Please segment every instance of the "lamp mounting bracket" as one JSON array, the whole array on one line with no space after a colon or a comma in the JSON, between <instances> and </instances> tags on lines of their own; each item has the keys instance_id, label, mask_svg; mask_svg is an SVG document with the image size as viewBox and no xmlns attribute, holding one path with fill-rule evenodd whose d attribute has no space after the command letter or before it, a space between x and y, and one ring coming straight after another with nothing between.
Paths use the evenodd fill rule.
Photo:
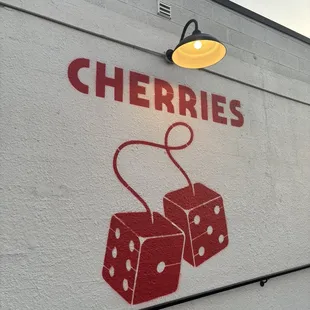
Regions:
<instances>
[{"instance_id":1,"label":"lamp mounting bracket","mask_svg":"<svg viewBox=\"0 0 310 310\"><path fill-rule=\"evenodd\" d=\"M195 24L195 29L193 33L193 34L197 34L201 33L198 28L198 24L197 20L193 19L192 19L188 21L184 27L183 30L181 37L180 42L184 39L186 32L190 24L193 23Z\"/></svg>"}]
</instances>

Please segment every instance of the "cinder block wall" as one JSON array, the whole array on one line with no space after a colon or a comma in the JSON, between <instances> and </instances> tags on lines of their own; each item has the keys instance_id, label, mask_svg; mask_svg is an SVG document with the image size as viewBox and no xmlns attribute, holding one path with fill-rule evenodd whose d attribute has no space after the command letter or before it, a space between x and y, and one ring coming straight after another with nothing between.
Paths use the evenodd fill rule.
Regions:
<instances>
[{"instance_id":1,"label":"cinder block wall","mask_svg":"<svg viewBox=\"0 0 310 310\"><path fill-rule=\"evenodd\" d=\"M196 1L169 1L172 7L172 20L167 20L157 16L157 1L108 1L87 0L89 3L108 11L120 14L127 18L131 19L130 26L134 21L140 24L146 34L151 27L148 45L143 39L133 35L132 30L128 29L131 34L125 35L127 41L153 49L159 52L164 52L159 47L173 46L173 42L178 41L184 25L190 18L197 18L201 30L214 35L226 44L230 51L225 63L216 65L213 70L244 81L251 82L255 85L265 87L273 91L306 99L309 82L310 59L309 52L309 45L239 14L211 1L200 0ZM297 93L291 93L286 89L291 83L295 83L295 80L300 81L300 85L303 89L303 97L298 97ZM281 80L280 88L273 84L270 85L269 80ZM157 45L157 37L164 36L158 40L166 45ZM157 36L153 36L153 31L157 31ZM162 31L166 34L161 35Z\"/></svg>"},{"instance_id":2,"label":"cinder block wall","mask_svg":"<svg viewBox=\"0 0 310 310\"><path fill-rule=\"evenodd\" d=\"M245 122L241 129L215 126L185 118L197 133L197 150L179 157L188 172L223 192L230 233L230 244L226 253L196 271L183 265L181 286L175 294L150 302L155 304L260 275L308 263L310 254L309 244L310 166L310 45L256 22L211 1L168 0L172 7L172 17L170 21L157 15L157 0L11 0L3 2L22 10L0 6L1 140L1 300L3 309L127 309L131 307L102 280L100 273L110 216L125 205L136 206L137 202L120 188L111 168L111 159L120 142L133 137L159 142L167 125L179 118L129 108L125 105L115 104L112 91L108 93L104 105L94 94L95 61L107 62L109 75L113 73L113 66L121 66L127 73L131 70L167 80L175 85L181 83L194 89L218 92L232 99L240 99ZM174 307L174 309L309 309L309 270L268 281L264 289L256 284ZM222 62L210 68L211 73L184 70L165 64L163 59L151 53L162 53L177 43L185 23L192 18L197 18L201 30L218 37L228 48L228 54ZM146 149L139 158L135 153L128 165L128 175L136 172L137 186L155 207L161 204L163 195L171 189L171 182L177 187L183 185L177 176L168 181L167 175L174 175L174 171L164 165L165 157L157 157L158 170L144 167L147 177L141 177L130 164L147 157L154 158L159 154ZM86 98L73 91L67 79L67 65L77 57L85 57L91 60L91 70L81 76L90 86L90 95ZM43 18L52 19L130 44L130 47L59 25ZM207 161L208 167L196 165L191 158ZM206 131L213 141L205 139Z\"/></svg>"}]
</instances>

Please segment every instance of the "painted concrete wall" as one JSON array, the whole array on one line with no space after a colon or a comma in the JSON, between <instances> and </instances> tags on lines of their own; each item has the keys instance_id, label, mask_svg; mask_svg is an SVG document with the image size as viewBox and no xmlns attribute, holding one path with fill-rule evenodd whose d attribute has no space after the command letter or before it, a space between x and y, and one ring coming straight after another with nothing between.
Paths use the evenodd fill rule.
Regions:
<instances>
[{"instance_id":1,"label":"painted concrete wall","mask_svg":"<svg viewBox=\"0 0 310 310\"><path fill-rule=\"evenodd\" d=\"M198 19L201 28L215 35L228 46L228 56L209 70L252 85L248 86L210 73L184 70L167 64L157 56L94 36L12 9L0 7L1 75L1 299L3 309L137 309L251 278L308 263L310 254L309 242L310 170L310 47L305 44L245 18L209 1L172 1L172 21L156 16L156 1L44 1L13 1L6 1L21 8L101 34L161 53L175 44L186 21L193 17ZM131 305L101 277L102 267L111 263L114 246L119 250L116 259L125 266L127 259L123 243L108 245L108 235L117 231L110 229L110 219L115 213L143 212L144 208L117 179L112 163L115 152L123 142L134 139L163 144L167 127L176 122L183 122L192 128L194 136L192 144L182 150L171 152L194 184L199 182L216 192L223 200L221 212L225 209L228 245L211 258L196 267L182 259L180 263L180 274L176 291L148 302ZM175 307L181 309L309 309L309 271L302 272L272 280L262 289L258 284ZM121 174L145 200L152 211L163 214L163 196L187 185L186 180L167 156L168 151L148 146L131 146L120 154L118 163ZM114 88L108 87L104 97L96 91L97 61L106 64L107 75L112 77L116 66L123 69L122 102L115 100ZM155 109L155 78L167 81L172 86L174 114ZM88 95L73 87L68 77L69 63L78 58L89 60L90 68L82 69L77 76L88 87ZM150 80L143 83L147 108L138 105L129 97L138 90L130 86L130 71L142 74ZM191 88L197 98L197 118L188 110L180 116L180 85ZM169 141L173 146L188 142L188 128L174 128ZM216 105L212 101L212 94L224 96L222 119L227 119L227 124L220 123L214 112ZM240 101L244 121L239 128L230 121L237 118L230 107L233 100ZM201 109L200 91L207 92L207 113ZM148 262L150 270L155 270L160 260ZM199 213L202 224L207 211L209 207ZM211 220L215 234L218 222ZM204 258L208 249L201 256L196 248L198 257ZM108 263L104 262L105 255L110 255ZM120 277L116 267L113 276ZM160 275L173 268L168 266Z\"/></svg>"}]
</instances>

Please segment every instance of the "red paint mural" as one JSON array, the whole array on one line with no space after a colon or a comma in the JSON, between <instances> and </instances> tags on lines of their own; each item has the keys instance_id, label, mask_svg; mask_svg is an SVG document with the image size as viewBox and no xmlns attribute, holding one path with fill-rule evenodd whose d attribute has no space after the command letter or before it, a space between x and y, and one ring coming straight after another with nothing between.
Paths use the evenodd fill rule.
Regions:
<instances>
[{"instance_id":1,"label":"red paint mural","mask_svg":"<svg viewBox=\"0 0 310 310\"><path fill-rule=\"evenodd\" d=\"M225 248L228 244L228 234L222 196L200 183L193 184L185 171L173 157L171 151L184 149L190 145L194 138L193 129L187 124L179 121L170 126L165 135L164 144L135 140L125 142L116 150L113 161L114 171L119 180L144 206L146 212L136 212L118 213L112 216L102 272L103 279L120 295L130 304L137 304L149 301L155 298L170 294L177 290L179 281L182 257L195 268ZM163 200L163 209L164 215L152 211L142 197L123 179L118 170L117 163L119 154L125 147L136 144L151 146L165 150L173 164L178 168L188 183L186 187L168 193ZM169 134L176 126L185 126L190 132L190 139L184 144L176 146L169 145Z\"/></svg>"},{"instance_id":2,"label":"red paint mural","mask_svg":"<svg viewBox=\"0 0 310 310\"><path fill-rule=\"evenodd\" d=\"M81 81L79 75L80 71L91 70L91 60L84 58L76 58L69 64L67 73L70 84L79 92L88 95L90 86L94 87L96 97L101 98L106 98L107 92L112 90L115 102L129 102L129 104L143 108L151 109L152 108L158 111L190 117L194 119L199 119L225 125L230 125L234 127L242 127L244 124L244 117L240 110L241 104L239 100L233 99L229 100L225 96L204 91L196 92L188 86L182 85L173 85L167 81L136 72L132 71L127 71L118 67L114 67L114 75L107 77L107 64L96 61L94 76L93 85L86 84ZM129 80L129 86L125 82L125 74ZM147 96L148 93L153 95Z\"/></svg>"}]
</instances>

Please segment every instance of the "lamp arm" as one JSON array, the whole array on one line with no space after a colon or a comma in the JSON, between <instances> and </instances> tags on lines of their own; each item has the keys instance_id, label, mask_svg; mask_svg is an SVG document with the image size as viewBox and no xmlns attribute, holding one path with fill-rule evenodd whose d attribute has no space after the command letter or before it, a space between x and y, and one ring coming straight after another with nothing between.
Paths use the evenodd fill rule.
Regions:
<instances>
[{"instance_id":1,"label":"lamp arm","mask_svg":"<svg viewBox=\"0 0 310 310\"><path fill-rule=\"evenodd\" d=\"M187 29L191 23L194 23L195 25L195 31L198 31L198 24L197 20L193 19L192 19L188 21L184 27L183 30L181 37L180 42L184 39L185 34L187 30Z\"/></svg>"}]
</instances>

